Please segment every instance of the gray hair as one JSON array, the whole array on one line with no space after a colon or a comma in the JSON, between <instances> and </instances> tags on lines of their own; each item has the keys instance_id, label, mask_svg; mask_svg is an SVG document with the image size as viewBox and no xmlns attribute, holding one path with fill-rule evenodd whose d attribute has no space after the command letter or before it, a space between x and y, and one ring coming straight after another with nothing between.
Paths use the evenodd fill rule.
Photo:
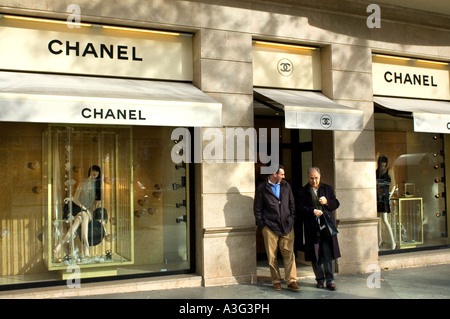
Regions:
<instances>
[{"instance_id":1,"label":"gray hair","mask_svg":"<svg viewBox=\"0 0 450 319\"><path fill-rule=\"evenodd\" d=\"M316 171L317 171L320 176L321 174L320 169L317 167L312 167L308 169L308 177L310 173L315 170Z\"/></svg>"}]
</instances>

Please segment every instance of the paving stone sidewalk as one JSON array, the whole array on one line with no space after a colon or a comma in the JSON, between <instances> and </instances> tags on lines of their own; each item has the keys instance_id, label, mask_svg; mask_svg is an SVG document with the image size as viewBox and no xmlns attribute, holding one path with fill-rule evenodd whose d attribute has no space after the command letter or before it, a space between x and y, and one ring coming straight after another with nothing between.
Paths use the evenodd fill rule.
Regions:
<instances>
[{"instance_id":1,"label":"paving stone sidewalk","mask_svg":"<svg viewBox=\"0 0 450 319\"><path fill-rule=\"evenodd\" d=\"M274 299L278 300L301 299L423 299L450 299L450 264L423 267L389 270L371 274L337 275L335 281L338 287L336 291L316 288L313 276L300 277L298 282L302 289L299 293L287 290L283 283L283 291L274 291L268 277L259 278L257 283L225 286L209 287L182 288L141 292L108 294L82 297L76 299L187 299L191 300L206 299L223 299L236 300L255 299L262 300Z\"/></svg>"}]
</instances>

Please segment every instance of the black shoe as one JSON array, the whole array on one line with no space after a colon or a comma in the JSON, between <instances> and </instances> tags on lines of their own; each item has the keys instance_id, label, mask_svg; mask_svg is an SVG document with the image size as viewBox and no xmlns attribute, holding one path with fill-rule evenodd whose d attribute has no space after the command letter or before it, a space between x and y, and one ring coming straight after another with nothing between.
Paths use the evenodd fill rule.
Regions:
<instances>
[{"instance_id":1,"label":"black shoe","mask_svg":"<svg viewBox=\"0 0 450 319\"><path fill-rule=\"evenodd\" d=\"M337 289L337 287L335 283L333 282L329 283L327 283L327 289L331 290L333 291Z\"/></svg>"}]
</instances>

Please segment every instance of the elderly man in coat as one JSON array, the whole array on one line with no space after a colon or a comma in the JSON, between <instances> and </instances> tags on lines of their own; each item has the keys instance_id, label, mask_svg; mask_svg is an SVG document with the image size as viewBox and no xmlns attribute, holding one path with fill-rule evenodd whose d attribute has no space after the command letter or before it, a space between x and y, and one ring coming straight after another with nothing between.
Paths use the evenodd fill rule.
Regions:
<instances>
[{"instance_id":1,"label":"elderly man in coat","mask_svg":"<svg viewBox=\"0 0 450 319\"><path fill-rule=\"evenodd\" d=\"M305 260L311 261L316 278L318 288L324 288L325 281L327 289L334 290L337 288L334 282L334 260L341 257L337 237L337 231L332 213L340 204L335 195L332 187L320 182L321 175L319 168L313 167L308 170L308 184L299 190L297 202L297 214L301 215L304 224L305 252Z\"/></svg>"}]
</instances>

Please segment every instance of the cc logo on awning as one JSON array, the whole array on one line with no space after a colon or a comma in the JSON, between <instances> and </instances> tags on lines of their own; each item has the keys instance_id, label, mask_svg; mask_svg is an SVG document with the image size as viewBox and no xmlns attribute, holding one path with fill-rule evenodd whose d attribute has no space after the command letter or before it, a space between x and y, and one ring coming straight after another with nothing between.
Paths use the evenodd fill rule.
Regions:
<instances>
[{"instance_id":1,"label":"cc logo on awning","mask_svg":"<svg viewBox=\"0 0 450 319\"><path fill-rule=\"evenodd\" d=\"M332 124L332 119L330 115L326 114L324 114L320 119L320 123L322 127L326 128L330 128Z\"/></svg>"},{"instance_id":2,"label":"cc logo on awning","mask_svg":"<svg viewBox=\"0 0 450 319\"><path fill-rule=\"evenodd\" d=\"M284 59L279 60L277 67L279 73L283 76L289 76L292 74L294 67L291 61L287 59L283 58Z\"/></svg>"}]
</instances>

